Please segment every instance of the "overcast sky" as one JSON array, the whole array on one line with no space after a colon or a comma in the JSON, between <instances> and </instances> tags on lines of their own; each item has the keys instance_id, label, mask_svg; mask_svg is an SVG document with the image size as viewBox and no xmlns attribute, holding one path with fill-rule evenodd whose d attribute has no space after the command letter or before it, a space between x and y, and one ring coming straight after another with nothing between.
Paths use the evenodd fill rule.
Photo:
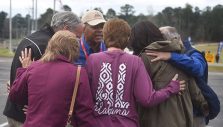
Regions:
<instances>
[{"instance_id":1,"label":"overcast sky","mask_svg":"<svg viewBox=\"0 0 223 127\"><path fill-rule=\"evenodd\" d=\"M208 6L213 7L219 4L223 5L223 0L61 0L62 4L67 5L71 7L72 11L78 15L80 15L88 9L92 9L96 7L98 7L102 8L103 12L106 13L109 8L113 8L118 14L120 11L120 6L127 4L133 5L136 12L136 14L142 13L147 14L153 12L154 14L162 10L166 7L169 6L174 8L175 7L185 7L185 4L188 3L192 5L193 7L197 6L202 10L206 7ZM27 13L31 15L32 1L34 0L11 0L12 2L12 15L14 15L18 13L22 14L24 17ZM55 0L37 0L38 2L38 16L46 11L47 8L52 8L53 10L53 1ZM4 11L8 13L9 15L9 10L10 0L1 0L0 7L0 11ZM60 9L60 0L57 0L56 5L56 10L59 11Z\"/></svg>"}]
</instances>

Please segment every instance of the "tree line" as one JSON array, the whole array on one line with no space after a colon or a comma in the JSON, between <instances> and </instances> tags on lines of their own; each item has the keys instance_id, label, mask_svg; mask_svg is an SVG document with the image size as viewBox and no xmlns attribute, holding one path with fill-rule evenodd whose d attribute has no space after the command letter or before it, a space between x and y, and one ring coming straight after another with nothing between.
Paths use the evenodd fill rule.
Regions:
<instances>
[{"instance_id":1,"label":"tree line","mask_svg":"<svg viewBox=\"0 0 223 127\"><path fill-rule=\"evenodd\" d=\"M108 9L105 14L100 7L94 9L101 11L107 19L118 17L123 19L127 21L131 26L138 21L145 20L149 20L158 26L158 27L163 26L173 26L177 28L183 39L184 39L190 36L194 42L201 42L199 41L208 42L218 42L223 40L223 5L217 5L213 7L207 7L202 10L201 11L198 7L194 7L189 4L186 4L185 7L175 7L177 8L167 7L160 12L154 15L153 12L147 12L150 13L146 15L144 14L140 14L136 15L135 12L134 6L127 4L120 7L120 11L118 13L112 8ZM30 34L33 26L32 25L34 21L28 13L24 18L21 14L16 14L12 19L12 28L13 26L12 35L13 38L23 38L26 34ZM1 10L0 15L0 38L2 39L9 38L9 20L7 17L7 13ZM37 24L39 28L46 23L50 23L52 17L54 12L52 8L48 8L45 13L41 14ZM64 5L62 10L72 11L68 5Z\"/></svg>"}]
</instances>

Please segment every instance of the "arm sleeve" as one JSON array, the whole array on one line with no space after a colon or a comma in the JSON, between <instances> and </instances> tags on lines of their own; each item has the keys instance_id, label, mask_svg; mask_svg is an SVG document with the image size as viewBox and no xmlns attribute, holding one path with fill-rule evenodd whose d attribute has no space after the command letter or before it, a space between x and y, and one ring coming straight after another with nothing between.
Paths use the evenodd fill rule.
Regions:
<instances>
[{"instance_id":1,"label":"arm sleeve","mask_svg":"<svg viewBox=\"0 0 223 127\"><path fill-rule=\"evenodd\" d=\"M11 89L10 90L9 97L12 102L22 105L24 105L28 103L28 92L27 77L27 69L25 68L18 68L17 70L15 82L14 80L13 85Z\"/></svg>"},{"instance_id":2,"label":"arm sleeve","mask_svg":"<svg viewBox=\"0 0 223 127\"><path fill-rule=\"evenodd\" d=\"M195 52L190 56L189 56L185 54L171 53L171 55L170 62L177 66L177 67L181 69L187 73L197 77L203 76L205 69L206 63L203 57L200 53Z\"/></svg>"},{"instance_id":3,"label":"arm sleeve","mask_svg":"<svg viewBox=\"0 0 223 127\"><path fill-rule=\"evenodd\" d=\"M176 81L171 81L168 86L164 88L157 91L154 90L151 80L147 73L145 68L142 62L139 62L139 67L136 73L135 82L134 95L136 99L136 101L142 105L142 106L149 107L154 106L164 101L169 98L171 94L175 94L175 93L179 92L179 83Z\"/></svg>"},{"instance_id":4,"label":"arm sleeve","mask_svg":"<svg viewBox=\"0 0 223 127\"><path fill-rule=\"evenodd\" d=\"M88 77L85 69L83 67L81 71L80 82L77 95L76 103L75 108L74 110L76 115L76 125L83 127L92 127L96 126L95 122L96 122L93 115L93 99L90 88ZM75 122L75 119L74 120Z\"/></svg>"}]
</instances>

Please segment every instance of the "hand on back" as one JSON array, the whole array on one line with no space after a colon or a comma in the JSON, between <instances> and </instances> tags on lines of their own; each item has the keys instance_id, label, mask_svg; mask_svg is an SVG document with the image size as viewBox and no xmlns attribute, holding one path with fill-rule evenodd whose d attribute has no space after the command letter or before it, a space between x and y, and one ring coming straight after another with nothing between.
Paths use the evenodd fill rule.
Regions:
<instances>
[{"instance_id":1,"label":"hand on back","mask_svg":"<svg viewBox=\"0 0 223 127\"><path fill-rule=\"evenodd\" d=\"M186 85L184 80L178 81L180 80L176 80L178 79L178 74L175 74L174 78L173 76L171 83L167 86L170 87L173 89L173 93L178 93L180 96L182 93L185 89Z\"/></svg>"},{"instance_id":2,"label":"hand on back","mask_svg":"<svg viewBox=\"0 0 223 127\"><path fill-rule=\"evenodd\" d=\"M157 58L152 59L151 62L159 61L160 60L165 60L163 61L168 60L171 58L171 53L169 52L157 52L153 51L155 52L151 52L145 53L149 56L153 56Z\"/></svg>"},{"instance_id":3,"label":"hand on back","mask_svg":"<svg viewBox=\"0 0 223 127\"><path fill-rule=\"evenodd\" d=\"M19 56L19 59L21 63L23 68L26 68L31 65L31 63L35 60L31 60L31 48L29 48L29 51L26 47L24 51L21 51L21 56Z\"/></svg>"}]
</instances>

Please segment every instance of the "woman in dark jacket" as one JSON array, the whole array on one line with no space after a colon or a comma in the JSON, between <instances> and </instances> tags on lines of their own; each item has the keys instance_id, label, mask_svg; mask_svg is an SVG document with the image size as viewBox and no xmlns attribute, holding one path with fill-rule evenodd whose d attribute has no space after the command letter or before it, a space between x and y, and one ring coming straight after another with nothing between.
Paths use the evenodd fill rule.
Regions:
<instances>
[{"instance_id":1,"label":"woman in dark jacket","mask_svg":"<svg viewBox=\"0 0 223 127\"><path fill-rule=\"evenodd\" d=\"M42 58L38 61L34 62L30 65L30 58L31 56L30 51L25 50L20 58L23 67L17 69L17 76L9 95L10 99L14 102L18 104L28 104L27 116L23 127L61 127L65 126L68 118L68 114L70 106L74 88L76 78L77 66L75 66L71 63L79 56L79 47L78 42L74 34L68 31L60 31L55 33L49 42L45 53ZM81 70L79 86L77 94L76 100L72 121L73 126L86 127L94 127L95 125L92 110L93 103L92 96L89 85L88 78L86 71L83 67Z\"/></svg>"},{"instance_id":2,"label":"woman in dark jacket","mask_svg":"<svg viewBox=\"0 0 223 127\"><path fill-rule=\"evenodd\" d=\"M186 89L180 96L178 95L172 96L171 98L155 107L149 108L139 106L139 115L140 123L141 127L193 127L193 107L192 102L198 107L205 107L207 104L203 96L195 83L194 79L180 70L165 61L151 62L154 57L148 56L147 57L146 52L160 51L164 52L166 51L170 52L174 51L179 53L183 51L183 47L177 40L169 41L165 41L160 31L155 25L148 21L143 21L135 24L132 29L130 39L130 43L133 49L135 55L139 55L142 59L146 68L148 73L149 73L153 83L153 87L157 90L161 89L166 86L167 82L169 82L174 74L179 73L179 80L185 80L187 85L186 84Z\"/></svg>"}]
</instances>

